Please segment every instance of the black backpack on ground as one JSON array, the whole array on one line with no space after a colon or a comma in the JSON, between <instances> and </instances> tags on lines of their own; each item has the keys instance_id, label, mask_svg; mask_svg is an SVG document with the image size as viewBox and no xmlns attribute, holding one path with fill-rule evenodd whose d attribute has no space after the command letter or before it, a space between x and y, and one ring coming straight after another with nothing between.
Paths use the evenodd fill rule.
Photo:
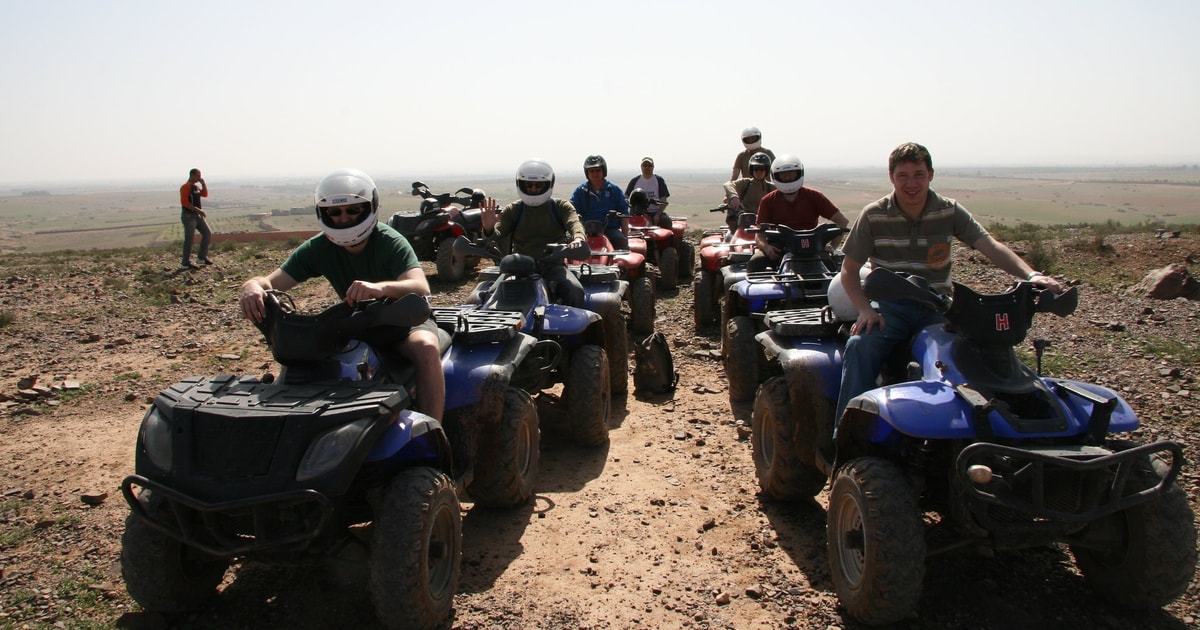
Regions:
<instances>
[{"instance_id":1,"label":"black backpack on ground","mask_svg":"<svg viewBox=\"0 0 1200 630\"><path fill-rule=\"evenodd\" d=\"M678 381L678 374L675 369L668 341L663 333L655 332L634 345L635 368L633 377L635 388L635 394L649 396L674 392Z\"/></svg>"}]
</instances>

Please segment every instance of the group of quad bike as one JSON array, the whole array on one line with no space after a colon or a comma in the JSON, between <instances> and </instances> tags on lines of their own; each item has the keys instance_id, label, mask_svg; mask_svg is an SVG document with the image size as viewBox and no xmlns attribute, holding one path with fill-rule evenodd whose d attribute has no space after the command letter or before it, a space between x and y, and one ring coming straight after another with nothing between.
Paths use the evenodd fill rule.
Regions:
<instances>
[{"instance_id":1,"label":"group of quad bike","mask_svg":"<svg viewBox=\"0 0 1200 630\"><path fill-rule=\"evenodd\" d=\"M629 250L615 251L598 226L589 226L588 252L552 245L542 258L506 255L483 237L477 189L434 196L418 181L412 189L425 200L417 215L397 213L389 220L447 280L462 279L488 258L466 305L435 308L418 295L301 315L284 293L268 301L268 316L259 326L281 368L279 375L194 377L162 391L141 422L134 471L121 486L130 507L120 559L129 594L145 609L172 612L198 608L211 596L234 557L280 562L365 559L369 593L379 620L388 628L435 628L448 619L457 585L462 545L461 498L499 509L525 504L534 493L543 421L583 447L606 444L612 396L629 389L629 335L653 332L655 292L692 279L696 331L718 324L731 405L753 400L752 452L762 496L770 500L809 501L829 485L828 556L836 592L849 617L868 624L889 624L913 614L920 596L927 557L965 547L984 553L1058 543L1068 544L1086 581L1114 606L1160 608L1186 591L1197 562L1195 517L1177 481L1184 460L1181 445L1168 441L1140 445L1117 437L1140 426L1131 407L1109 388L1041 375L1042 340L1035 340L1037 371L1020 362L1015 352L1036 313L1072 314L1078 301L1074 288L1059 296L1023 281L996 295L981 295L956 282L952 296L938 295L919 279L876 269L862 280L868 298L912 300L944 314L946 324L927 327L885 365L878 387L852 400L834 432L842 356L853 315L831 308L842 256L831 244L847 230L827 223L806 231L754 223L754 214L744 212L734 226L705 232L697 246L684 239L686 220L659 227L652 208L634 207ZM439 324L446 386L443 422L412 411L414 366L383 350L409 327L431 317ZM583 309L556 303L538 268L565 260L580 276L587 297ZM784 253L776 270L748 274L745 267L758 233Z\"/></svg>"}]
</instances>

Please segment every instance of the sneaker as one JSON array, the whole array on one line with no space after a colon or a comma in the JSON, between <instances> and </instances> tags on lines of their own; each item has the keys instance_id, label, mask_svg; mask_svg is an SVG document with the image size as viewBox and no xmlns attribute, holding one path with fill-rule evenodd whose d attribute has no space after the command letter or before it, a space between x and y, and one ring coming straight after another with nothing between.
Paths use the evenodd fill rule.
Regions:
<instances>
[{"instance_id":1,"label":"sneaker","mask_svg":"<svg viewBox=\"0 0 1200 630\"><path fill-rule=\"evenodd\" d=\"M190 263L182 264L178 269L178 271L198 270L199 267Z\"/></svg>"},{"instance_id":2,"label":"sneaker","mask_svg":"<svg viewBox=\"0 0 1200 630\"><path fill-rule=\"evenodd\" d=\"M207 266L210 265L214 264L212 260L208 258L206 258L201 261L203 265Z\"/></svg>"}]
</instances>

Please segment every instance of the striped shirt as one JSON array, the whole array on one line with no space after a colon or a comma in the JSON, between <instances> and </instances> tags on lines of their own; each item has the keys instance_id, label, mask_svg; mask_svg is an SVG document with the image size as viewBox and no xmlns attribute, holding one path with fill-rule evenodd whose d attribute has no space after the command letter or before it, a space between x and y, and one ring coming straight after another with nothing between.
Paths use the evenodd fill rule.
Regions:
<instances>
[{"instance_id":1,"label":"striped shirt","mask_svg":"<svg viewBox=\"0 0 1200 630\"><path fill-rule=\"evenodd\" d=\"M855 222L842 250L850 258L894 271L922 276L938 291L947 292L951 291L951 241L955 238L970 246L989 234L965 208L952 199L940 196L930 189L922 215L914 220L903 213L893 194L876 201L865 207Z\"/></svg>"}]
</instances>

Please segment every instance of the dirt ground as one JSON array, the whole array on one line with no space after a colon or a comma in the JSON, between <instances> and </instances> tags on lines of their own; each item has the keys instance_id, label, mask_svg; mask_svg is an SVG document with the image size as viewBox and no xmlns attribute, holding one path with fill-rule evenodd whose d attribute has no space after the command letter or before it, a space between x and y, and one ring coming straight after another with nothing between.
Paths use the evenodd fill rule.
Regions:
<instances>
[{"instance_id":1,"label":"dirt ground","mask_svg":"<svg viewBox=\"0 0 1200 630\"><path fill-rule=\"evenodd\" d=\"M0 334L0 444L0 627L253 628L376 628L365 593L349 577L332 581L320 566L272 567L238 562L207 609L172 619L143 611L126 595L119 573L119 544L127 509L117 486L133 469L133 447L140 419L158 389L189 375L227 373L259 374L276 369L253 328L241 319L232 296L245 276L267 271L283 259L285 246L252 252L241 246L218 251L216 265L170 279L180 286L170 304L146 307L137 293L145 274L167 274L175 265L175 251L149 250L141 260L124 260L101 253L5 260L0 275L0 307L17 315ZM674 396L619 399L608 447L587 451L545 438L535 502L515 510L489 510L465 504L462 572L450 627L471 630L531 628L852 628L858 625L842 616L830 577L825 546L825 493L812 502L785 504L760 501L748 439L751 407L729 405L716 330L693 331L690 286L660 294L657 326L671 341L681 381ZM1056 375L1104 384L1123 393L1144 421L1136 440L1173 439L1183 442L1190 461L1200 460L1200 393L1196 389L1200 302L1138 299L1075 275L1081 283L1081 308L1066 321L1044 315L1030 334L1053 340L1048 363ZM899 628L1200 628L1200 583L1162 611L1130 613L1112 607L1089 591L1064 546L982 557L968 552L931 558L920 611ZM1190 232L1170 241L1149 235L1108 237L1104 250L1058 244L1059 258L1108 274L1119 268L1134 277L1200 253L1200 237ZM977 288L1000 288L1006 281L960 248L955 276ZM428 265L438 304L456 304L473 282L440 283ZM1200 468L1190 464L1179 482L1200 508ZM332 296L316 281L301 300L313 309L329 304Z\"/></svg>"}]
</instances>

